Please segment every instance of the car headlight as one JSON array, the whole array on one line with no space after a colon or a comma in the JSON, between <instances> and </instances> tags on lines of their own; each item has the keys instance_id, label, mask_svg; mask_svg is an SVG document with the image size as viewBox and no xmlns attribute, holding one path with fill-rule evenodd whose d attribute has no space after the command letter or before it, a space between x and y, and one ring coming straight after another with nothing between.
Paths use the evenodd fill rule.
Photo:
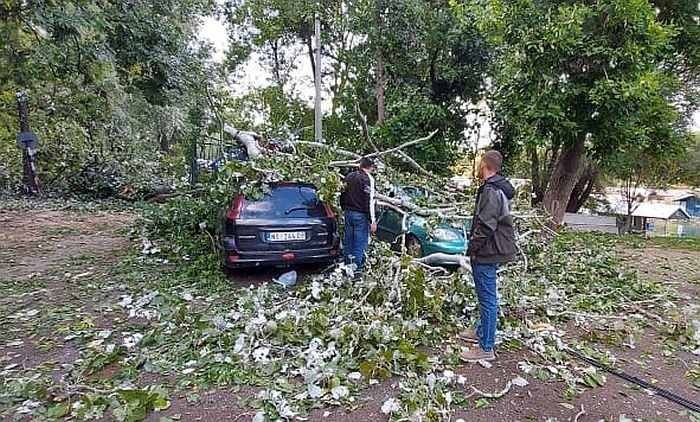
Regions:
<instances>
[{"instance_id":1,"label":"car headlight","mask_svg":"<svg viewBox=\"0 0 700 422\"><path fill-rule=\"evenodd\" d=\"M442 228L438 228L434 230L433 229L432 236L440 240L447 241L455 241L459 240L457 235L454 231L447 229Z\"/></svg>"}]
</instances>

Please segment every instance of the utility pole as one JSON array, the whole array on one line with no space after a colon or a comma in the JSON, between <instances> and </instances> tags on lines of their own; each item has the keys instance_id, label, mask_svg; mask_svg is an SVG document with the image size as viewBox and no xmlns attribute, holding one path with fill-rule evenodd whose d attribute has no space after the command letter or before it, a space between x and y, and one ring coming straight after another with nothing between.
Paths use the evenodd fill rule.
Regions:
<instances>
[{"instance_id":1,"label":"utility pole","mask_svg":"<svg viewBox=\"0 0 700 422\"><path fill-rule=\"evenodd\" d=\"M315 142L323 142L322 129L322 119L321 96L321 29L320 20L317 14L315 21L315 42L316 46L315 53L316 58L315 61L314 77L315 87Z\"/></svg>"}]
</instances>

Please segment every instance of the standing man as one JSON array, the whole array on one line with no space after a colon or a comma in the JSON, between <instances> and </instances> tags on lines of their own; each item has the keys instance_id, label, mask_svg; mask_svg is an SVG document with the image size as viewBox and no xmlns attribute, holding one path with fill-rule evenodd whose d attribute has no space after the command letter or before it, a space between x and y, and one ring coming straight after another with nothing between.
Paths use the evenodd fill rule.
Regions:
<instances>
[{"instance_id":1,"label":"standing man","mask_svg":"<svg viewBox=\"0 0 700 422\"><path fill-rule=\"evenodd\" d=\"M497 271L500 263L514 261L517 250L512 219L509 210L509 202L514 196L515 190L509 181L499 174L502 164L502 156L498 151L490 150L484 154L479 163L478 174L483 183L478 189L467 254L470 258L480 312L480 319L476 330L467 330L459 334L466 342L475 343L475 347L462 350L461 355L462 360L469 362L495 359L494 347L498 313L497 292Z\"/></svg>"},{"instance_id":2,"label":"standing man","mask_svg":"<svg viewBox=\"0 0 700 422\"><path fill-rule=\"evenodd\" d=\"M344 233L345 237L344 244L344 259L346 264L355 263L355 277L361 276L365 250L368 244L370 231L375 234L377 228L375 216L375 183L372 174L377 167L371 159L363 157L360 161L358 170L351 173L344 179L347 184L345 191L341 194L340 201L344 214Z\"/></svg>"}]
</instances>

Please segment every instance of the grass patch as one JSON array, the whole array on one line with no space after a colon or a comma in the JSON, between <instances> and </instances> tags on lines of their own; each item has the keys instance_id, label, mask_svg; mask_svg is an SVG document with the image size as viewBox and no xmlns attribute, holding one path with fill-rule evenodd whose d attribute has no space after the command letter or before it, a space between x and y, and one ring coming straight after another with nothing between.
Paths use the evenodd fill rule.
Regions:
<instances>
[{"instance_id":1,"label":"grass patch","mask_svg":"<svg viewBox=\"0 0 700 422\"><path fill-rule=\"evenodd\" d=\"M625 239L630 241L640 247L645 247L651 245L666 248L670 248L691 251L700 252L700 238L688 238L666 237L660 237L638 238L626 237Z\"/></svg>"}]
</instances>

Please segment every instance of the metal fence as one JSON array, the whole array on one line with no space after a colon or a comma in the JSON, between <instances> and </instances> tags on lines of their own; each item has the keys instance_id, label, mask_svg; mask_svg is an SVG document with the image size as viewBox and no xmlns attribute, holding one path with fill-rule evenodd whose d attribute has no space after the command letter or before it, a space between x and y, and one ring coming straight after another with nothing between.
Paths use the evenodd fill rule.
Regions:
<instances>
[{"instance_id":1,"label":"metal fence","mask_svg":"<svg viewBox=\"0 0 700 422\"><path fill-rule=\"evenodd\" d=\"M695 238L700 238L700 218L694 218L692 219L678 220L648 219L646 229L643 234L649 236ZM581 231L589 231L613 233L620 233L617 226L616 217L612 216L591 215L583 214L571 214L567 213L563 222L574 230Z\"/></svg>"},{"instance_id":2,"label":"metal fence","mask_svg":"<svg viewBox=\"0 0 700 422\"><path fill-rule=\"evenodd\" d=\"M700 219L683 220L656 220L652 230L647 230L647 236L660 236L673 237L696 238L700 238Z\"/></svg>"},{"instance_id":3,"label":"metal fence","mask_svg":"<svg viewBox=\"0 0 700 422\"><path fill-rule=\"evenodd\" d=\"M191 177L190 181L192 185L196 185L200 179L200 173L203 171L208 172L215 171L228 160L233 159L241 159L245 151L236 143L232 141L220 140L208 136L193 140L190 147L192 159L190 173Z\"/></svg>"}]
</instances>

